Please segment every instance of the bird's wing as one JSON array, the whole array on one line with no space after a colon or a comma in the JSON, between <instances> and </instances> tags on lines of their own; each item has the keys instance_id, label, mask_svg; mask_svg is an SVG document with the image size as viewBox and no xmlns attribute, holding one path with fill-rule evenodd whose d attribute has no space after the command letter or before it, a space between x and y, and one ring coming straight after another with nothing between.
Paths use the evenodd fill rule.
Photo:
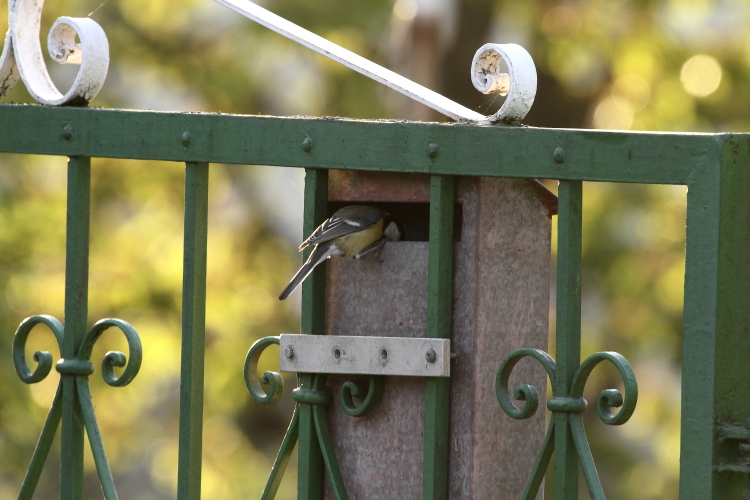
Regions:
<instances>
[{"instance_id":1,"label":"bird's wing","mask_svg":"<svg viewBox=\"0 0 750 500\"><path fill-rule=\"evenodd\" d=\"M300 250L312 245L316 245L333 239L340 236L363 230L376 224L381 218L381 214L377 212L343 218L335 216L335 215L324 222L300 245Z\"/></svg>"},{"instance_id":2,"label":"bird's wing","mask_svg":"<svg viewBox=\"0 0 750 500\"><path fill-rule=\"evenodd\" d=\"M308 259L295 275L279 296L279 300L283 300L287 298L304 280L312 271L316 266L332 255L337 255L340 253L334 244L317 246L310 255Z\"/></svg>"}]
</instances>

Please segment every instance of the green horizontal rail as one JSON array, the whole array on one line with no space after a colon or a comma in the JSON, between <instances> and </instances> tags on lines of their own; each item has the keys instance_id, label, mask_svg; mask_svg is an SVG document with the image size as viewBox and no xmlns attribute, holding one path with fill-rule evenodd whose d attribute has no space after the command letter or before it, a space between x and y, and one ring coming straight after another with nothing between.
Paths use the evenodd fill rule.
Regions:
<instances>
[{"instance_id":1,"label":"green horizontal rail","mask_svg":"<svg viewBox=\"0 0 750 500\"><path fill-rule=\"evenodd\" d=\"M432 174L568 179L574 180L669 184L687 184L694 172L713 168L719 163L725 136L705 134L648 133L573 130L518 127L309 118L286 118L194 113L175 113L0 104L0 152L178 161L196 163L208 162L289 166L293 167L427 173Z\"/></svg>"}]
</instances>

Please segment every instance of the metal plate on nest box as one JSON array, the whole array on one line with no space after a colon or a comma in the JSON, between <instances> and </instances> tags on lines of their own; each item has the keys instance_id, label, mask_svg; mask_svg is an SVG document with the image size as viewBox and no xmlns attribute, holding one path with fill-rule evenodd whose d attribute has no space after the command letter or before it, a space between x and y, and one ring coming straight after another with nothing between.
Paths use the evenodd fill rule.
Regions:
<instances>
[{"instance_id":1,"label":"metal plate on nest box","mask_svg":"<svg viewBox=\"0 0 750 500\"><path fill-rule=\"evenodd\" d=\"M430 377L450 377L450 339L383 337L339 336L319 335L280 334L280 371L304 373L355 374Z\"/></svg>"}]
</instances>

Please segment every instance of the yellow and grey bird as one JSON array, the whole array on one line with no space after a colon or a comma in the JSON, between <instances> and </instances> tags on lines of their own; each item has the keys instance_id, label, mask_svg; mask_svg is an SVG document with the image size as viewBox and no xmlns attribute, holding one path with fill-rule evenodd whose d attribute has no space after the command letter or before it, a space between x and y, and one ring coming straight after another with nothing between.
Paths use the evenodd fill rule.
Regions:
<instances>
[{"instance_id":1,"label":"yellow and grey bird","mask_svg":"<svg viewBox=\"0 0 750 500\"><path fill-rule=\"evenodd\" d=\"M279 300L283 300L291 294L313 270L316 266L331 256L340 256L358 258L382 247L386 240L395 241L401 239L401 232L398 226L388 213L372 206L352 205L340 209L331 217L322 223L299 247L300 251L314 244L314 249L306 261L279 296Z\"/></svg>"}]
</instances>

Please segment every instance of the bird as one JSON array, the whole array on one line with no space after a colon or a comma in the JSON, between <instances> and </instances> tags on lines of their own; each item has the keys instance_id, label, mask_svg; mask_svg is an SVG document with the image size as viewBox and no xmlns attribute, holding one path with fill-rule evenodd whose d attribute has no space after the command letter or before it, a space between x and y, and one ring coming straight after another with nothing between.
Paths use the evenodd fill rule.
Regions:
<instances>
[{"instance_id":1,"label":"bird","mask_svg":"<svg viewBox=\"0 0 750 500\"><path fill-rule=\"evenodd\" d=\"M389 214L375 207L363 205L351 205L342 208L321 224L299 247L300 252L314 244L313 250L308 258L279 296L279 300L284 300L298 287L317 265L332 256L339 256L359 258L375 250L381 250L387 240L396 241L401 238L402 232L398 225Z\"/></svg>"}]
</instances>

